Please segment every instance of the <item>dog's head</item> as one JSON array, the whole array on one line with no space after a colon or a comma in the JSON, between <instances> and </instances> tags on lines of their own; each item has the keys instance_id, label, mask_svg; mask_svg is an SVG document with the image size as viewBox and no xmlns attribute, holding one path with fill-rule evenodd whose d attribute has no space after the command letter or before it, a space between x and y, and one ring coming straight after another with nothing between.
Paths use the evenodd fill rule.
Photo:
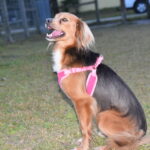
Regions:
<instances>
[{"instance_id":1,"label":"dog's head","mask_svg":"<svg viewBox=\"0 0 150 150\"><path fill-rule=\"evenodd\" d=\"M80 19L74 15L69 13L58 13L54 18L50 18L46 19L45 27L49 30L51 31L51 33L46 35L46 39L51 42L61 43L63 42L64 47L68 47L73 46L79 49L88 48L93 45L94 41L94 37L91 31L85 22L84 22Z\"/></svg>"}]
</instances>

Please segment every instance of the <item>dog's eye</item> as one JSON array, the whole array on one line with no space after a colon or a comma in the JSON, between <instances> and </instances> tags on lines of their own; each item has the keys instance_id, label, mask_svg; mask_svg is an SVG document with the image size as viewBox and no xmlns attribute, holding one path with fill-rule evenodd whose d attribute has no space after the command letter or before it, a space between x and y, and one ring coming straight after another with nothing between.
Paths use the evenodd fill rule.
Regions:
<instances>
[{"instance_id":1,"label":"dog's eye","mask_svg":"<svg viewBox=\"0 0 150 150\"><path fill-rule=\"evenodd\" d=\"M66 18L62 18L61 21L66 22L69 20Z\"/></svg>"}]
</instances>

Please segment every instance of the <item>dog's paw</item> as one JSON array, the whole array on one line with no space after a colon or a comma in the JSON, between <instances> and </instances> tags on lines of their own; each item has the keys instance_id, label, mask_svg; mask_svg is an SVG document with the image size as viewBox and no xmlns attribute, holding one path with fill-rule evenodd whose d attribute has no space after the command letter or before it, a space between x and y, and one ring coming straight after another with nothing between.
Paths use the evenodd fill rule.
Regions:
<instances>
[{"instance_id":1,"label":"dog's paw","mask_svg":"<svg viewBox=\"0 0 150 150\"><path fill-rule=\"evenodd\" d=\"M77 150L77 148L73 148L75 149L70 149L73 150Z\"/></svg>"},{"instance_id":2,"label":"dog's paw","mask_svg":"<svg viewBox=\"0 0 150 150\"><path fill-rule=\"evenodd\" d=\"M82 150L79 148L73 148L75 149L70 149L73 150Z\"/></svg>"},{"instance_id":3,"label":"dog's paw","mask_svg":"<svg viewBox=\"0 0 150 150\"><path fill-rule=\"evenodd\" d=\"M98 135L99 136L103 138L106 136L101 132L99 130Z\"/></svg>"},{"instance_id":4,"label":"dog's paw","mask_svg":"<svg viewBox=\"0 0 150 150\"><path fill-rule=\"evenodd\" d=\"M76 143L77 145L81 145L81 144L83 140L82 138L81 138L77 140Z\"/></svg>"},{"instance_id":5,"label":"dog's paw","mask_svg":"<svg viewBox=\"0 0 150 150\"><path fill-rule=\"evenodd\" d=\"M102 146L94 148L94 150L105 150L106 146Z\"/></svg>"}]
</instances>

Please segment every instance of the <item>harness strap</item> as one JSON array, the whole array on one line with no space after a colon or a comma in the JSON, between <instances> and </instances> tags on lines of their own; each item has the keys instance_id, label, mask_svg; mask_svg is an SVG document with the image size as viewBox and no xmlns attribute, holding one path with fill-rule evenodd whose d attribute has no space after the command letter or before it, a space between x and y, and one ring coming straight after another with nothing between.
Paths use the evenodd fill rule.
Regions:
<instances>
[{"instance_id":1,"label":"harness strap","mask_svg":"<svg viewBox=\"0 0 150 150\"><path fill-rule=\"evenodd\" d=\"M92 71L88 76L86 84L86 89L88 94L92 96L94 92L96 85L97 81L97 77L96 70L98 66L99 66L103 59L104 59L102 55L98 57L95 64L90 66L80 67L82 68L76 68L64 69L60 71L57 73L59 86L61 87L61 81L68 76L73 73L75 73L87 71Z\"/></svg>"}]
</instances>

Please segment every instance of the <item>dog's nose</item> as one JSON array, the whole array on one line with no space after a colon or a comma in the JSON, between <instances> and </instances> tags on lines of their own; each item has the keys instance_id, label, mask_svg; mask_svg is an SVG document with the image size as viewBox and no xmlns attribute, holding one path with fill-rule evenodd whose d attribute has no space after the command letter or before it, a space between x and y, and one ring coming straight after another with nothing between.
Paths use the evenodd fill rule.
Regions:
<instances>
[{"instance_id":1,"label":"dog's nose","mask_svg":"<svg viewBox=\"0 0 150 150\"><path fill-rule=\"evenodd\" d=\"M47 24L52 22L52 18L46 18L46 22Z\"/></svg>"}]
</instances>

